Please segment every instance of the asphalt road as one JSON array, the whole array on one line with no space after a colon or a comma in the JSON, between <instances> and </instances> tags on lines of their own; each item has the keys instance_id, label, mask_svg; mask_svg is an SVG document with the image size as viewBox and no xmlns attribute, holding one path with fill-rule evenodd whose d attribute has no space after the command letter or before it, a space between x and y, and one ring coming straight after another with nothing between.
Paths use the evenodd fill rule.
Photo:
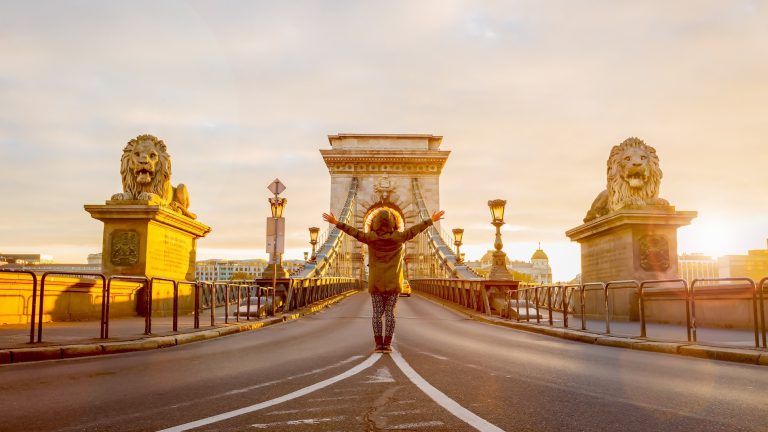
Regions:
<instances>
[{"instance_id":1,"label":"asphalt road","mask_svg":"<svg viewBox=\"0 0 768 432\"><path fill-rule=\"evenodd\" d=\"M373 431L378 430L454 431L486 430L529 431L768 431L768 368L577 343L474 322L416 296L400 299L394 355L373 355L368 294L359 294L317 314L264 329L173 348L92 358L0 366L0 431L207 430Z\"/></svg>"}]
</instances>

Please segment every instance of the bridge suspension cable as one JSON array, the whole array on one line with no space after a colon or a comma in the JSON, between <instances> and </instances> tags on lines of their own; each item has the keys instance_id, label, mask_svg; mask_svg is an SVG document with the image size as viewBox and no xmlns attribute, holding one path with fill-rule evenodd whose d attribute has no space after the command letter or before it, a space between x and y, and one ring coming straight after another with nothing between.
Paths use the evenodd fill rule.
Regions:
<instances>
[{"instance_id":1,"label":"bridge suspension cable","mask_svg":"<svg viewBox=\"0 0 768 432\"><path fill-rule=\"evenodd\" d=\"M321 244L313 260L305 264L303 268L291 277L298 278L307 278L329 276L339 276L352 277L352 268L345 255L345 251L348 250L350 241L349 236L336 227L332 227L324 233L325 239ZM359 185L359 181L357 177L353 177L348 194L341 212L337 219L348 224L352 215ZM342 261L345 265L339 265Z\"/></svg>"},{"instance_id":2,"label":"bridge suspension cable","mask_svg":"<svg viewBox=\"0 0 768 432\"><path fill-rule=\"evenodd\" d=\"M423 233L419 235L422 239L426 238L426 243L432 259L439 270L444 276L470 280L473 279L479 279L479 276L458 260L453 250L446 242L440 231L437 227L433 226ZM418 178L412 178L412 184L413 192L417 206L419 215L422 220L430 218L431 214L425 203L420 188Z\"/></svg>"}]
</instances>

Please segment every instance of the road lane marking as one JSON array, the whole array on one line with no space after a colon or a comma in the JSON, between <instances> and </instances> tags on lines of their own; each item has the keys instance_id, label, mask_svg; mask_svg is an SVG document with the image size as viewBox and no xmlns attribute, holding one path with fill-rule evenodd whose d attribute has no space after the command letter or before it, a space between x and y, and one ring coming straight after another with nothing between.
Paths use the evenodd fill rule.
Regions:
<instances>
[{"instance_id":1,"label":"road lane marking","mask_svg":"<svg viewBox=\"0 0 768 432\"><path fill-rule=\"evenodd\" d=\"M382 355L381 353L374 353L361 363L341 374L277 398L235 410L176 426L158 431L161 432L179 432L188 430L218 422L267 408L296 398L301 397L355 375L376 363Z\"/></svg>"},{"instance_id":2,"label":"road lane marking","mask_svg":"<svg viewBox=\"0 0 768 432\"><path fill-rule=\"evenodd\" d=\"M304 425L314 425L322 423L331 422L337 422L345 419L347 416L337 416L335 417L323 418L303 419L269 423L259 424L253 424L249 427L260 429L266 429L272 427L283 425L289 426Z\"/></svg>"},{"instance_id":3,"label":"road lane marking","mask_svg":"<svg viewBox=\"0 0 768 432\"><path fill-rule=\"evenodd\" d=\"M412 423L408 423L397 425L387 426L387 430L409 430L421 428L444 426L444 423L440 421L425 421L427 422Z\"/></svg>"},{"instance_id":4,"label":"road lane marking","mask_svg":"<svg viewBox=\"0 0 768 432\"><path fill-rule=\"evenodd\" d=\"M289 381L298 378L316 374L331 369L341 366L364 357L365 356L353 356L349 358L325 367L315 369L310 371L280 379L262 383L238 389L232 390L215 397L226 396L247 392L253 390L286 381Z\"/></svg>"},{"instance_id":5,"label":"road lane marking","mask_svg":"<svg viewBox=\"0 0 768 432\"><path fill-rule=\"evenodd\" d=\"M438 359L441 360L448 360L448 358L446 357L431 353L425 352L418 352L421 354L427 355Z\"/></svg>"},{"instance_id":6,"label":"road lane marking","mask_svg":"<svg viewBox=\"0 0 768 432\"><path fill-rule=\"evenodd\" d=\"M358 396L343 396L339 397L315 398L309 400L315 402L330 401L337 401L342 400L357 399L360 397Z\"/></svg>"},{"instance_id":7,"label":"road lane marking","mask_svg":"<svg viewBox=\"0 0 768 432\"><path fill-rule=\"evenodd\" d=\"M423 410L419 409L413 409L415 410L397 411L391 411L386 413L387 416L402 415L415 414L423 412Z\"/></svg>"},{"instance_id":8,"label":"road lane marking","mask_svg":"<svg viewBox=\"0 0 768 432\"><path fill-rule=\"evenodd\" d=\"M370 379L364 382L366 383L392 383L396 381L393 378L389 369L385 366L378 369L374 375L366 376Z\"/></svg>"},{"instance_id":9,"label":"road lane marking","mask_svg":"<svg viewBox=\"0 0 768 432\"><path fill-rule=\"evenodd\" d=\"M393 351L390 355L394 361L404 374L418 387L433 400L449 412L479 431L484 432L504 432L503 430L485 420L463 407L430 384L413 369L397 351Z\"/></svg>"}]
</instances>

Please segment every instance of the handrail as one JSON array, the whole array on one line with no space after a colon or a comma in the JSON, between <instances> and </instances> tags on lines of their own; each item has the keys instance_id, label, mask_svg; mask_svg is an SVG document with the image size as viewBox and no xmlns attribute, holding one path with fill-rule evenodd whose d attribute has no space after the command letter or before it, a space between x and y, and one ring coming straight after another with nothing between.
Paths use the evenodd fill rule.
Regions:
<instances>
[{"instance_id":1,"label":"handrail","mask_svg":"<svg viewBox=\"0 0 768 432\"><path fill-rule=\"evenodd\" d=\"M148 292L150 289L150 283L148 278L144 276L111 275L108 279L106 287L102 294L102 304L100 336L101 339L108 339L109 331L109 311L111 299L111 284L113 280L134 281L139 282L143 282L143 285Z\"/></svg>"},{"instance_id":2,"label":"handrail","mask_svg":"<svg viewBox=\"0 0 768 432\"><path fill-rule=\"evenodd\" d=\"M766 343L766 322L765 309L764 302L765 304L764 291L768 283L768 277L765 277L760 280L758 285L759 289L760 312L760 316L762 336L762 340L763 348L768 348L768 346Z\"/></svg>"},{"instance_id":3,"label":"handrail","mask_svg":"<svg viewBox=\"0 0 768 432\"><path fill-rule=\"evenodd\" d=\"M687 337L688 341L691 341L691 327L690 304L690 290L687 281L683 279L663 279L659 280L648 280L641 282L638 288L639 300L639 311L641 327L641 331L640 338L647 338L645 310L645 298L644 300L645 288L648 285L653 285L663 283L682 283L685 293L686 319Z\"/></svg>"},{"instance_id":4,"label":"handrail","mask_svg":"<svg viewBox=\"0 0 768 432\"><path fill-rule=\"evenodd\" d=\"M620 280L618 281L610 281L605 284L605 307L606 329L606 333L610 335L610 315L612 311L609 307L608 292L611 288L612 285L624 285L618 288L628 289L627 288L632 288L639 289L640 283L636 280ZM634 285L630 287L627 287L626 285Z\"/></svg>"},{"instance_id":5,"label":"handrail","mask_svg":"<svg viewBox=\"0 0 768 432\"><path fill-rule=\"evenodd\" d=\"M608 303L607 294L606 284L602 282L590 282L581 284L580 294L581 312L582 330L587 330L585 314L585 299L586 291L596 291L594 290L588 290L587 287L594 286L598 286L604 295L604 310L606 318L606 333L610 333L610 325L608 321L607 314L608 314L607 307Z\"/></svg>"},{"instance_id":6,"label":"handrail","mask_svg":"<svg viewBox=\"0 0 768 432\"><path fill-rule=\"evenodd\" d=\"M695 279L691 282L690 289L691 316L692 326L692 338L695 343L697 340L697 329L695 311L695 287L698 282L747 282L752 288L754 326L754 334L755 346L759 348L760 347L758 326L757 303L757 287L754 281L750 278L703 278L701 279Z\"/></svg>"},{"instance_id":7,"label":"handrail","mask_svg":"<svg viewBox=\"0 0 768 432\"><path fill-rule=\"evenodd\" d=\"M30 320L30 329L29 344L34 343L35 329L35 313L36 303L38 288L38 282L36 273L27 270L5 269L0 269L0 272L11 273L29 274L32 278L33 284L33 288L31 301ZM23 303L23 297L22 300Z\"/></svg>"},{"instance_id":8,"label":"handrail","mask_svg":"<svg viewBox=\"0 0 768 432\"><path fill-rule=\"evenodd\" d=\"M106 284L107 284L105 275L101 273L81 272L51 271L43 272L41 279L39 295L40 297L38 315L38 322L37 341L38 343L42 342L43 319L44 299L44 290L46 278L51 275L70 276L95 276L101 278L102 282L102 293L104 293L106 289Z\"/></svg>"},{"instance_id":9,"label":"handrail","mask_svg":"<svg viewBox=\"0 0 768 432\"><path fill-rule=\"evenodd\" d=\"M178 284L176 280L168 278L158 277L152 277L150 283L150 288L147 293L146 300L147 313L145 319L145 334L151 334L152 318L152 304L155 281L171 282L173 289L173 332L177 331L178 311Z\"/></svg>"},{"instance_id":10,"label":"handrail","mask_svg":"<svg viewBox=\"0 0 768 432\"><path fill-rule=\"evenodd\" d=\"M198 283L184 280L180 280L176 282L178 288L183 285L188 285L193 287L194 293L194 328L199 328L199 294ZM177 319L174 319L174 327L173 332L177 331ZM176 312L177 317L178 312Z\"/></svg>"}]
</instances>

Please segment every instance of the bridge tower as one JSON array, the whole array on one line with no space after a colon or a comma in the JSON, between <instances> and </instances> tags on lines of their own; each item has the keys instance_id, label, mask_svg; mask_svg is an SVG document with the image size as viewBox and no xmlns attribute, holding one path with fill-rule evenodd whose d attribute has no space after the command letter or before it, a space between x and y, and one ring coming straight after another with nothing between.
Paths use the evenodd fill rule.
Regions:
<instances>
[{"instance_id":1,"label":"bridge tower","mask_svg":"<svg viewBox=\"0 0 768 432\"><path fill-rule=\"evenodd\" d=\"M440 194L439 183L441 171L451 151L440 150L442 137L428 134L339 134L327 136L332 149L319 150L331 175L330 210L337 215L341 214L349 196L350 189L356 185L357 192L346 222L362 230L367 230L374 215L383 208L391 209L398 218L401 225L407 227L419 222L424 218L424 209L433 212L440 209ZM425 276L435 276L427 263L432 261L427 240L423 235L406 244L406 277ZM365 252L360 243L353 241L345 249L350 250L350 259L354 275L362 277L365 263Z\"/></svg>"}]
</instances>

